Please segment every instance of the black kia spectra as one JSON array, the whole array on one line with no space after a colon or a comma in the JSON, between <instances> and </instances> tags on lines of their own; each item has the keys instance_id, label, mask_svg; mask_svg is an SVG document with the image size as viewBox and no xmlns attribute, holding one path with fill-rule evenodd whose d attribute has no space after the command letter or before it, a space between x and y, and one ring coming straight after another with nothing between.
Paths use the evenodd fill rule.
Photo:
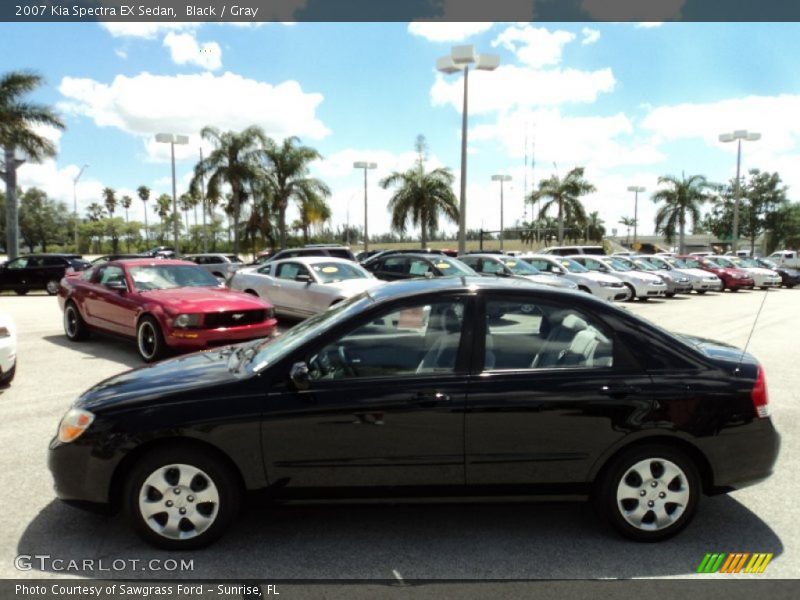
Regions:
<instances>
[{"instance_id":1,"label":"black kia spectra","mask_svg":"<svg viewBox=\"0 0 800 600\"><path fill-rule=\"evenodd\" d=\"M770 419L764 371L753 357L736 348L708 340L672 334L594 297L514 280L441 278L390 283L344 302L277 337L176 358L108 378L82 395L65 415L50 446L49 462L59 498L80 505L122 507L143 539L161 548L186 549L204 546L220 536L235 517L243 492L260 489L279 499L393 497L552 495L591 499L614 528L635 541L659 541L682 531L695 513L700 494L725 493L760 481L771 475L780 441Z\"/></svg>"}]
</instances>

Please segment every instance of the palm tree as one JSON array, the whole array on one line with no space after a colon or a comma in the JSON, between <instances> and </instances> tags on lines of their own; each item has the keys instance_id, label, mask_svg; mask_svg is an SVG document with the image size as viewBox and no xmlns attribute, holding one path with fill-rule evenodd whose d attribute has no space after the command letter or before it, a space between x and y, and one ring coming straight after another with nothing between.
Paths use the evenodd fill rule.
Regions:
<instances>
[{"instance_id":1,"label":"palm tree","mask_svg":"<svg viewBox=\"0 0 800 600\"><path fill-rule=\"evenodd\" d=\"M150 197L151 191L146 185L142 185L137 188L137 194L140 200L143 202L144 206L145 239L147 244L149 244L149 236L147 220L147 216L146 205Z\"/></svg>"},{"instance_id":2,"label":"palm tree","mask_svg":"<svg viewBox=\"0 0 800 600\"><path fill-rule=\"evenodd\" d=\"M703 175L692 175L687 178L683 174L680 179L674 176L663 176L658 179L659 185L665 184L669 187L659 190L653 194L652 199L655 203L664 203L657 211L655 222L656 232L664 235L667 241L671 243L674 238L676 229L679 233L679 250L682 255L685 249L685 230L688 219L694 226L700 219L700 205L710 199L712 195L707 191L715 188Z\"/></svg>"},{"instance_id":3,"label":"palm tree","mask_svg":"<svg viewBox=\"0 0 800 600\"><path fill-rule=\"evenodd\" d=\"M331 218L332 214L331 209L325 199L319 196L312 196L303 199L299 204L298 208L300 213L301 228L305 245L309 243L310 229L314 226L318 226L323 224Z\"/></svg>"},{"instance_id":4,"label":"palm tree","mask_svg":"<svg viewBox=\"0 0 800 600\"><path fill-rule=\"evenodd\" d=\"M117 204L116 191L109 187L105 187L102 192L104 204L109 214L109 216L113 218L114 214Z\"/></svg>"},{"instance_id":5,"label":"palm tree","mask_svg":"<svg viewBox=\"0 0 800 600\"><path fill-rule=\"evenodd\" d=\"M160 242L163 246L165 235L165 221L169 215L172 202L171 196L167 194L162 194L156 199L156 203L154 206L154 210L158 215L161 221L161 233Z\"/></svg>"},{"instance_id":6,"label":"palm tree","mask_svg":"<svg viewBox=\"0 0 800 600\"><path fill-rule=\"evenodd\" d=\"M128 212L133 202L132 198L128 195L123 195L120 202L121 206L125 209L125 222L128 223Z\"/></svg>"},{"instance_id":7,"label":"palm tree","mask_svg":"<svg viewBox=\"0 0 800 600\"><path fill-rule=\"evenodd\" d=\"M440 212L452 222L458 222L459 216L458 201L452 190L454 177L449 168L438 168L429 172L425 171L426 150L424 137L418 136L416 144L418 156L415 166L403 172L394 172L380 181L382 189L396 188L387 206L391 212L391 227L400 234L405 234L409 217L414 227L421 227L421 244L423 248L427 246L428 232L438 230Z\"/></svg>"},{"instance_id":8,"label":"palm tree","mask_svg":"<svg viewBox=\"0 0 800 600\"><path fill-rule=\"evenodd\" d=\"M533 191L529 197L529 202L533 204L546 198L548 200L540 205L539 214L541 215L547 212L553 205L557 206L558 230L558 242L562 245L564 238L564 221L568 220L581 225L586 222L585 210L580 200L581 196L594 192L596 188L584 178L584 167L574 167L562 180L555 174L548 179L542 180L539 184L538 190Z\"/></svg>"},{"instance_id":9,"label":"palm tree","mask_svg":"<svg viewBox=\"0 0 800 600\"><path fill-rule=\"evenodd\" d=\"M105 207L97 202L92 202L87 208L87 216L90 221L98 221L102 220L105 216Z\"/></svg>"},{"instance_id":10,"label":"palm tree","mask_svg":"<svg viewBox=\"0 0 800 600\"><path fill-rule=\"evenodd\" d=\"M43 82L42 77L36 73L21 71L13 71L0 76L0 147L3 151L3 161L0 173L4 178L6 189L6 230L7 240L6 247L10 260L18 256L18 210L16 169L22 164L15 155L17 149L21 150L31 162L40 162L45 158L56 156L56 147L52 142L35 131L35 127L44 125L64 130L64 123L49 107L24 100L23 97L38 88Z\"/></svg>"},{"instance_id":11,"label":"palm tree","mask_svg":"<svg viewBox=\"0 0 800 600\"><path fill-rule=\"evenodd\" d=\"M588 241L601 242L606 233L603 219L599 218L599 211L595 211L590 213L587 220L586 231L586 236Z\"/></svg>"},{"instance_id":12,"label":"palm tree","mask_svg":"<svg viewBox=\"0 0 800 600\"><path fill-rule=\"evenodd\" d=\"M211 142L215 147L210 154L198 163L195 168L195 173L191 184L192 188L198 188L202 179L207 177L207 196L219 196L224 185L230 185L233 199L232 210L234 236L233 253L239 253L239 227L240 207L247 199L246 185L256 181L259 175L259 160L262 155L262 149L271 143L260 127L252 126L239 133L235 132L221 132L216 128L208 126L201 129L201 137Z\"/></svg>"},{"instance_id":13,"label":"palm tree","mask_svg":"<svg viewBox=\"0 0 800 600\"><path fill-rule=\"evenodd\" d=\"M630 228L636 226L636 220L630 217L624 217L620 219L619 224L623 225L626 229L626 246L628 246L630 242L629 237L630 239Z\"/></svg>"},{"instance_id":14,"label":"palm tree","mask_svg":"<svg viewBox=\"0 0 800 600\"><path fill-rule=\"evenodd\" d=\"M317 204L330 196L330 191L326 184L315 178L308 177L308 164L322 158L318 151L310 147L301 145L299 138L293 136L284 139L281 145L277 145L271 140L267 139L264 145L264 154L268 164L263 173L263 185L272 197L273 211L277 214L279 235L279 242L282 248L286 246L286 212L290 200L294 199L300 208L305 204Z\"/></svg>"}]
</instances>

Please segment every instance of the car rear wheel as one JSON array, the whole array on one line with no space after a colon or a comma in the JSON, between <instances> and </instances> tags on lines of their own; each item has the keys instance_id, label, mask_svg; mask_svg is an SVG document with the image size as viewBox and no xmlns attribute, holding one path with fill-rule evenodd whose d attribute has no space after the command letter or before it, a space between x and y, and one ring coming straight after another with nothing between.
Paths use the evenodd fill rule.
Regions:
<instances>
[{"instance_id":1,"label":"car rear wheel","mask_svg":"<svg viewBox=\"0 0 800 600\"><path fill-rule=\"evenodd\" d=\"M158 360L163 357L166 351L166 346L161 329L157 321L153 318L148 316L141 319L137 327L137 347L140 355L145 362L153 362Z\"/></svg>"},{"instance_id":2,"label":"car rear wheel","mask_svg":"<svg viewBox=\"0 0 800 600\"><path fill-rule=\"evenodd\" d=\"M696 511L700 488L700 481L695 464L683 453L668 446L652 445L635 448L622 454L609 466L600 482L595 499L601 512L613 527L626 538L641 542L656 542L674 536L688 525Z\"/></svg>"},{"instance_id":3,"label":"car rear wheel","mask_svg":"<svg viewBox=\"0 0 800 600\"><path fill-rule=\"evenodd\" d=\"M27 294L29 290L25 289L16 289L14 290L17 295L23 296Z\"/></svg>"},{"instance_id":4,"label":"car rear wheel","mask_svg":"<svg viewBox=\"0 0 800 600\"><path fill-rule=\"evenodd\" d=\"M16 367L16 363L8 371L0 376L0 385L9 385L15 377Z\"/></svg>"},{"instance_id":5,"label":"car rear wheel","mask_svg":"<svg viewBox=\"0 0 800 600\"><path fill-rule=\"evenodd\" d=\"M251 289L247 289L246 291L245 289L245 293L258 297L259 296L257 292L256 291Z\"/></svg>"},{"instance_id":6,"label":"car rear wheel","mask_svg":"<svg viewBox=\"0 0 800 600\"><path fill-rule=\"evenodd\" d=\"M55 295L58 293L60 284L58 280L51 280L46 283L45 288L49 295Z\"/></svg>"},{"instance_id":7,"label":"car rear wheel","mask_svg":"<svg viewBox=\"0 0 800 600\"><path fill-rule=\"evenodd\" d=\"M156 449L139 460L131 471L125 483L124 494L125 510L137 533L147 542L157 547L170 550L189 550L206 546L220 537L230 525L238 510L241 495L238 481L227 465L213 454L195 446L176 445Z\"/></svg>"},{"instance_id":8,"label":"car rear wheel","mask_svg":"<svg viewBox=\"0 0 800 600\"><path fill-rule=\"evenodd\" d=\"M696 292L698 295L702 295L706 294L707 290L696 290Z\"/></svg>"},{"instance_id":9,"label":"car rear wheel","mask_svg":"<svg viewBox=\"0 0 800 600\"><path fill-rule=\"evenodd\" d=\"M676 294L675 292L665 293L665 297L670 298L674 298Z\"/></svg>"},{"instance_id":10,"label":"car rear wheel","mask_svg":"<svg viewBox=\"0 0 800 600\"><path fill-rule=\"evenodd\" d=\"M89 330L76 305L70 301L65 305L63 319L64 328L66 336L72 341L81 341L89 337Z\"/></svg>"},{"instance_id":11,"label":"car rear wheel","mask_svg":"<svg viewBox=\"0 0 800 600\"><path fill-rule=\"evenodd\" d=\"M739 291L739 288L737 287L729 287L728 289L733 293L735 293Z\"/></svg>"}]
</instances>

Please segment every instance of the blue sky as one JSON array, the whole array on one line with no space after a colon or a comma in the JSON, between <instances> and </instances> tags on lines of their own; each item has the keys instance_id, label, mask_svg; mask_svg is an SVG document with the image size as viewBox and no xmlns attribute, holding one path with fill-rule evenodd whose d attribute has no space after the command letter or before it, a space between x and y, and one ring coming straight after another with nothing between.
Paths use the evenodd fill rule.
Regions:
<instances>
[{"instance_id":1,"label":"blue sky","mask_svg":"<svg viewBox=\"0 0 800 600\"><path fill-rule=\"evenodd\" d=\"M598 210L610 230L634 209L627 185L644 185L648 190L639 204L640 232L652 231L655 209L649 198L661 174L702 173L714 181L728 180L735 171L735 147L718 143L717 134L742 128L761 132L763 140L745 145L743 167L779 171L790 186L790 198L800 184L800 73L795 62L800 50L798 24L465 23L446 24L310 23L243 26L208 24L0 24L0 70L35 69L48 81L35 98L57 106L69 127L60 135L49 131L60 147L57 160L20 169L21 185L37 185L72 206L72 179L84 163L90 164L78 187L80 213L108 186L130 195L142 183L159 193L170 191L168 147L153 142L154 133L168 131L190 135L191 145L178 149L179 194L184 190L200 148L199 129L208 124L231 130L257 123L276 139L295 134L325 156L313 169L333 190L334 225L347 221L363 223L363 176L352 168L353 160L372 160L380 164L370 179L370 232L388 231L387 193L376 186L381 175L411 165L416 134L427 136L431 165L450 167L459 180L461 77L437 74L433 64L455 44L474 44L479 52L499 53L502 66L495 72L470 74L468 226L499 229L499 191L490 179L493 173L510 173L514 180L506 189L506 225L523 216L523 189L552 173L583 165L598 191L585 201L589 210ZM136 201L130 217L142 220L142 204ZM529 167L525 169L526 139Z\"/></svg>"}]
</instances>

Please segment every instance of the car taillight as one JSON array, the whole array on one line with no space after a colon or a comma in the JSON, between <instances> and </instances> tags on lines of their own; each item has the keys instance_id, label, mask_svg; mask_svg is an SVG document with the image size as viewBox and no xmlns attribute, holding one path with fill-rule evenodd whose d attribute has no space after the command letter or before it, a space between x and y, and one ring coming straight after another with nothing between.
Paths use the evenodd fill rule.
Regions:
<instances>
[{"instance_id":1,"label":"car taillight","mask_svg":"<svg viewBox=\"0 0 800 600\"><path fill-rule=\"evenodd\" d=\"M759 364L757 376L754 386L751 392L751 397L757 414L759 418L765 418L769 416L768 398L768 394L765 376L763 368Z\"/></svg>"}]
</instances>

